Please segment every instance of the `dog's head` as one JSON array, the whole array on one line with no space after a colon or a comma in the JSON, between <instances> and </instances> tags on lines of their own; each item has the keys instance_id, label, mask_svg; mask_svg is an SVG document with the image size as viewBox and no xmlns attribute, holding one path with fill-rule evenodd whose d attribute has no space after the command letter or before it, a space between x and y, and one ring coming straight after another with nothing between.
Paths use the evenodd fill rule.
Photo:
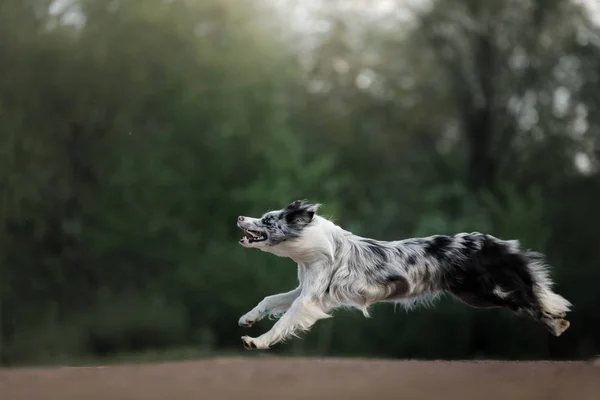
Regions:
<instances>
[{"instance_id":1,"label":"dog's head","mask_svg":"<svg viewBox=\"0 0 600 400\"><path fill-rule=\"evenodd\" d=\"M291 242L300 237L302 232L313 220L319 206L302 200L296 200L284 209L269 212L265 214L260 218L255 218L243 216L238 217L237 226L243 230L245 236L239 241L243 246L249 248L258 248L262 250L272 252L276 246Z\"/></svg>"}]
</instances>

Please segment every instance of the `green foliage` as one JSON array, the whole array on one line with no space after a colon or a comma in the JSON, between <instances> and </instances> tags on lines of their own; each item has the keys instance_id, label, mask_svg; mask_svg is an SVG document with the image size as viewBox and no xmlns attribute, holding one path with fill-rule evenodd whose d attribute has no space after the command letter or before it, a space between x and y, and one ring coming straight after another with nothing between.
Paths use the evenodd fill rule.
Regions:
<instances>
[{"instance_id":1,"label":"green foliage","mask_svg":"<svg viewBox=\"0 0 600 400\"><path fill-rule=\"evenodd\" d=\"M18 328L18 334L11 335L4 339L2 351L3 363L8 365L38 363L59 362L67 357L76 357L86 354L85 331L83 326L76 324L57 322L56 317L50 313L38 313L39 320ZM2 317L6 318L6 314Z\"/></svg>"},{"instance_id":2,"label":"green foliage","mask_svg":"<svg viewBox=\"0 0 600 400\"><path fill-rule=\"evenodd\" d=\"M355 233L385 239L476 231L521 241L522 246L546 253L560 292L575 303L571 330L557 342L535 325L501 310L473 310L445 297L433 307L408 313L379 304L368 321L357 311L340 310L335 318L318 323L309 335L273 349L273 353L433 358L584 358L600 349L598 278L600 219L598 77L600 57L595 44L600 33L581 6L570 0L478 2L467 0L434 1L431 9L415 10L413 23L389 24L385 21L354 20L333 6L318 15L332 29L293 36L284 18L261 1L72 0L59 12L51 0L0 2L0 216L0 362L7 364L47 362L101 356L106 360L124 353L156 354L162 351L193 348L203 354L240 350L238 318L266 295L294 288L297 268L292 261L240 248L234 219L240 214L256 215L302 197L324 204L322 212ZM272 321L261 321L250 334L268 329ZM584 170L576 168L574 158L588 162Z\"/></svg>"},{"instance_id":3,"label":"green foliage","mask_svg":"<svg viewBox=\"0 0 600 400\"><path fill-rule=\"evenodd\" d=\"M186 340L187 322L185 311L182 307L169 304L157 293L142 294L133 292L128 292L121 295L108 295L104 293L99 293L96 307L91 314L92 318L83 318L83 322L87 331L86 340L86 351L96 355L104 355L120 351L131 352L173 346Z\"/></svg>"}]
</instances>

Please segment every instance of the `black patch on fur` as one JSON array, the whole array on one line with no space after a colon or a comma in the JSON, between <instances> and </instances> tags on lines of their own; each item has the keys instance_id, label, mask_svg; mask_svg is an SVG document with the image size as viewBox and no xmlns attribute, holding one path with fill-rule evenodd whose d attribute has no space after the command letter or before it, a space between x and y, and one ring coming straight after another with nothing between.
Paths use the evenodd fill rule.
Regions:
<instances>
[{"instance_id":1,"label":"black patch on fur","mask_svg":"<svg viewBox=\"0 0 600 400\"><path fill-rule=\"evenodd\" d=\"M524 311L531 315L536 314L540 308L537 300L533 292L533 279L527 267L528 262L532 261L523 253L515 253L511 252L508 245L489 236L480 234L472 237L472 241L480 241L481 247L479 251L465 252L466 261L458 263L444 262L443 283L446 289L467 304L474 307L480 307L505 306L514 311ZM498 297L493 291L497 287L510 294L505 297Z\"/></svg>"},{"instance_id":2,"label":"black patch on fur","mask_svg":"<svg viewBox=\"0 0 600 400\"><path fill-rule=\"evenodd\" d=\"M405 297L409 291L410 287L407 279L402 276L398 275L388 276L387 281L391 284L392 292L384 299L386 300L399 299Z\"/></svg>"},{"instance_id":3,"label":"black patch on fur","mask_svg":"<svg viewBox=\"0 0 600 400\"><path fill-rule=\"evenodd\" d=\"M466 249L472 251L476 249L477 247L474 240L472 236L468 235L469 236L464 236L462 239L462 243L465 248Z\"/></svg>"},{"instance_id":4,"label":"black patch on fur","mask_svg":"<svg viewBox=\"0 0 600 400\"><path fill-rule=\"evenodd\" d=\"M283 212L281 216L291 228L301 228L307 225L312 220L314 216L313 205L307 202L301 200L297 200L289 205Z\"/></svg>"},{"instance_id":5,"label":"black patch on fur","mask_svg":"<svg viewBox=\"0 0 600 400\"><path fill-rule=\"evenodd\" d=\"M269 227L273 226L273 217L269 215L262 218L261 222L267 227Z\"/></svg>"},{"instance_id":6,"label":"black patch on fur","mask_svg":"<svg viewBox=\"0 0 600 400\"><path fill-rule=\"evenodd\" d=\"M399 247L395 247L395 250L398 256L402 258L404 255L404 254L403 250Z\"/></svg>"},{"instance_id":7,"label":"black patch on fur","mask_svg":"<svg viewBox=\"0 0 600 400\"><path fill-rule=\"evenodd\" d=\"M388 257L387 253L384 248L384 247L372 240L368 239L367 239L362 240L366 243L366 248L373 254L378 258L384 261L387 261Z\"/></svg>"},{"instance_id":8,"label":"black patch on fur","mask_svg":"<svg viewBox=\"0 0 600 400\"><path fill-rule=\"evenodd\" d=\"M402 280L406 281L406 280L403 276L397 275L390 275L392 276L388 276L387 279L390 282L399 281L403 281Z\"/></svg>"},{"instance_id":9,"label":"black patch on fur","mask_svg":"<svg viewBox=\"0 0 600 400\"><path fill-rule=\"evenodd\" d=\"M408 265L413 266L417 263L417 259L414 255L410 255L407 259L406 261Z\"/></svg>"},{"instance_id":10,"label":"black patch on fur","mask_svg":"<svg viewBox=\"0 0 600 400\"><path fill-rule=\"evenodd\" d=\"M449 247L453 242L453 238L446 236L442 235L438 235L433 237L427 244L424 249L425 249L426 254L430 255L438 260L441 260L445 257Z\"/></svg>"}]
</instances>

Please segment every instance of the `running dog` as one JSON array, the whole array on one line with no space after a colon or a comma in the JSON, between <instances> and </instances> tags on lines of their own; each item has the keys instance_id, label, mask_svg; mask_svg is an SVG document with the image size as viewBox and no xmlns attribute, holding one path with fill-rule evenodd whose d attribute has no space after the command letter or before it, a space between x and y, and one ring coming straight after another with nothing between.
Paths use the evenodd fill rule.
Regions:
<instances>
[{"instance_id":1,"label":"running dog","mask_svg":"<svg viewBox=\"0 0 600 400\"><path fill-rule=\"evenodd\" d=\"M564 319L571 306L570 302L552 290L553 283L542 254L520 248L518 240L502 240L488 234L475 233L460 233L453 236L439 235L395 241L381 241L355 235L316 213L320 205L298 200L281 210L268 212L260 218L240 216L236 224L245 233L240 242L243 247L257 249L294 260L298 265L299 286L290 292L266 296L256 307L240 318L239 326L248 327L267 316L279 318L270 330L256 338L243 335L242 340L246 349L267 349L274 344L308 330L318 320L330 317L333 310L340 307L357 307L368 317L368 307L379 302L399 303L409 308L420 302L444 293L450 294L471 307L482 308L506 307L517 314L529 317L541 323L553 335L559 337L571 324Z\"/></svg>"}]
</instances>

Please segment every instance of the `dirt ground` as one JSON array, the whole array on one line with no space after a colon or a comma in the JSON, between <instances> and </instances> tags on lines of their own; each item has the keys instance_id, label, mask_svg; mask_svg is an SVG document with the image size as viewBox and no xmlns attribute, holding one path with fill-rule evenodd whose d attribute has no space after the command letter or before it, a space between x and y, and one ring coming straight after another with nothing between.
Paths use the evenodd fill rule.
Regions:
<instances>
[{"instance_id":1,"label":"dirt ground","mask_svg":"<svg viewBox=\"0 0 600 400\"><path fill-rule=\"evenodd\" d=\"M338 396L346 400L355 399L477 399L490 400L501 399L554 400L559 399L600 400L600 366L590 363L564 362L560 363L544 362L515 363L511 362L440 362L316 359L227 358L188 362L100 367L72 367L0 369L0 398L4 400L89 400L106 399L183 400L192 399L205 400L238 399L332 399Z\"/></svg>"}]
</instances>

